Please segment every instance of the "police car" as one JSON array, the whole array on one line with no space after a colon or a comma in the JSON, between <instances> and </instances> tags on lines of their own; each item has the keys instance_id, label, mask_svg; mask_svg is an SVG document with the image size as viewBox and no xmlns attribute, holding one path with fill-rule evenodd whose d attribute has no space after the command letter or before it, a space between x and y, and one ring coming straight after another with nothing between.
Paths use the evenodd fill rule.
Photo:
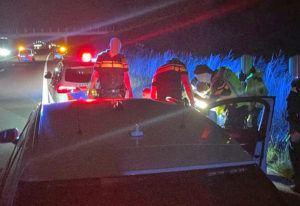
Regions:
<instances>
[{"instance_id":1,"label":"police car","mask_svg":"<svg viewBox=\"0 0 300 206\"><path fill-rule=\"evenodd\" d=\"M35 58L33 50L29 48L21 48L23 47L19 48L18 59L19 62L35 62Z\"/></svg>"},{"instance_id":2,"label":"police car","mask_svg":"<svg viewBox=\"0 0 300 206\"><path fill-rule=\"evenodd\" d=\"M213 122L205 115L189 107L155 101L148 99L91 99L41 105L31 114L23 132L19 136L14 128L0 133L0 143L15 143L15 148L1 176L1 205L6 206L35 205L70 205L74 206L97 205L107 206L116 205L184 205L188 206L201 205L215 206L250 205L286 205L281 199L275 187L262 171L267 142L273 109L274 98L245 98L231 101L219 102L215 107L237 103L254 102L263 106L259 131L255 133L250 129L245 129L244 136L237 137L234 133L230 133ZM241 140L254 137L254 155L244 149ZM244 138L247 132L253 133L251 137Z\"/></svg>"},{"instance_id":3,"label":"police car","mask_svg":"<svg viewBox=\"0 0 300 206\"><path fill-rule=\"evenodd\" d=\"M67 48L65 46L62 46L58 47L53 47L52 49L53 59L56 60L62 60L64 56L64 54L65 56L67 52Z\"/></svg>"},{"instance_id":4,"label":"police car","mask_svg":"<svg viewBox=\"0 0 300 206\"><path fill-rule=\"evenodd\" d=\"M48 71L44 77L50 80L48 84L48 94L50 103L55 102L62 102L72 100L74 100L74 97L72 97L71 93L82 92L81 94L83 95L87 92L88 88L90 82L93 69L93 63L90 61L78 61L71 58L66 58L58 63L52 72Z\"/></svg>"}]
</instances>

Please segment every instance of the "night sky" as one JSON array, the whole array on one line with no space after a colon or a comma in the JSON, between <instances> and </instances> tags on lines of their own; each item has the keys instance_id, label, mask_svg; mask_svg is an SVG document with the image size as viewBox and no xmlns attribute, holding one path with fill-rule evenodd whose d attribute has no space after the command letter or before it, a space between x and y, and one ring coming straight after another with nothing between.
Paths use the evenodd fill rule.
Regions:
<instances>
[{"instance_id":1,"label":"night sky","mask_svg":"<svg viewBox=\"0 0 300 206\"><path fill-rule=\"evenodd\" d=\"M135 18L127 19L115 25L118 32L114 34L121 37L123 42L127 42L131 45L137 42L159 51L170 49L177 51L188 51L198 55L207 55L211 53L227 54L231 49L236 56L244 53L269 56L282 50L288 57L300 52L300 0L294 0L227 0L185 0L179 1L168 6L142 15ZM109 21L114 18L127 16L154 6L160 5L167 1L161 0L152 1L142 0L25 0L0 0L0 32L9 28L23 28L60 27L87 26Z\"/></svg>"}]
</instances>

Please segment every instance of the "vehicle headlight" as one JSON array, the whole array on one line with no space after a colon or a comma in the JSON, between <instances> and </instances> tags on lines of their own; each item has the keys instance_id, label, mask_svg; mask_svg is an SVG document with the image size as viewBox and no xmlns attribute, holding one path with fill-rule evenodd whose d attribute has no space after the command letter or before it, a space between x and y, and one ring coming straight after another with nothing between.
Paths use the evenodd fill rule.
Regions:
<instances>
[{"instance_id":1,"label":"vehicle headlight","mask_svg":"<svg viewBox=\"0 0 300 206\"><path fill-rule=\"evenodd\" d=\"M7 49L3 48L0 48L0 56L1 56L5 57L10 55L11 51Z\"/></svg>"},{"instance_id":2,"label":"vehicle headlight","mask_svg":"<svg viewBox=\"0 0 300 206\"><path fill-rule=\"evenodd\" d=\"M208 105L205 101L197 99L195 99L195 106L201 109L205 109L209 106Z\"/></svg>"}]
</instances>

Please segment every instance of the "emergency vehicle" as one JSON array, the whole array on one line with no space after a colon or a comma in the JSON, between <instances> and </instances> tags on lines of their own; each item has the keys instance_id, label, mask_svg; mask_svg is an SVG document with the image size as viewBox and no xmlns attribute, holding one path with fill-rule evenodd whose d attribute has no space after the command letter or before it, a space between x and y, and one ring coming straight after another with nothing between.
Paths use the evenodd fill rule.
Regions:
<instances>
[{"instance_id":1,"label":"emergency vehicle","mask_svg":"<svg viewBox=\"0 0 300 206\"><path fill-rule=\"evenodd\" d=\"M35 58L33 50L30 48L19 47L18 60L20 62L35 62Z\"/></svg>"}]
</instances>

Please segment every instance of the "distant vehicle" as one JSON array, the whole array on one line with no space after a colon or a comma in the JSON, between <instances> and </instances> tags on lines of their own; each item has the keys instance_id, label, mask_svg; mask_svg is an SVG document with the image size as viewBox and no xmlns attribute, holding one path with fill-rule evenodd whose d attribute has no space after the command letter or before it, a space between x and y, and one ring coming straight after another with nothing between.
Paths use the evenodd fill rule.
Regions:
<instances>
[{"instance_id":1,"label":"distant vehicle","mask_svg":"<svg viewBox=\"0 0 300 206\"><path fill-rule=\"evenodd\" d=\"M45 75L45 78L50 79L48 86L49 96L50 102L62 102L71 100L75 99L69 94L72 93L81 91L83 92L87 92L91 77L93 69L93 65L91 62L75 61L71 59L66 59L59 62L55 68L53 72L48 71Z\"/></svg>"},{"instance_id":2,"label":"distant vehicle","mask_svg":"<svg viewBox=\"0 0 300 206\"><path fill-rule=\"evenodd\" d=\"M67 52L67 48L65 46L61 46L59 47L52 47L52 52L54 61L55 60L62 60L64 56L65 56Z\"/></svg>"},{"instance_id":3,"label":"distant vehicle","mask_svg":"<svg viewBox=\"0 0 300 206\"><path fill-rule=\"evenodd\" d=\"M99 52L98 51L95 47L94 45L80 45L82 46L72 47L70 45L70 47L67 52L64 56L64 58L71 58L76 59L76 61L92 62L96 62L97 56Z\"/></svg>"},{"instance_id":4,"label":"distant vehicle","mask_svg":"<svg viewBox=\"0 0 300 206\"><path fill-rule=\"evenodd\" d=\"M3 36L4 37L0 37L0 57L8 57L11 53L11 47L10 49L8 38Z\"/></svg>"},{"instance_id":5,"label":"distant vehicle","mask_svg":"<svg viewBox=\"0 0 300 206\"><path fill-rule=\"evenodd\" d=\"M35 41L33 44L34 51L35 50L46 49L47 47L46 43L42 41Z\"/></svg>"},{"instance_id":6,"label":"distant vehicle","mask_svg":"<svg viewBox=\"0 0 300 206\"><path fill-rule=\"evenodd\" d=\"M32 49L28 48L24 48L22 49L23 48L19 49L18 60L20 62L35 62L35 56Z\"/></svg>"},{"instance_id":7,"label":"distant vehicle","mask_svg":"<svg viewBox=\"0 0 300 206\"><path fill-rule=\"evenodd\" d=\"M252 140L258 144L255 157L248 154L230 134L195 109L188 107L145 99L122 99L118 100L106 99L92 99L41 105L32 113L22 133L18 136L16 128L0 132L0 142L17 144L6 166L2 171L0 193L2 206L39 205L70 205L74 206L97 205L107 206L116 205L138 205L149 206L155 205L186 206L230 206L234 205L257 206L270 206L285 205L273 184L259 168L265 155L265 138L270 128L274 103L274 98L257 98L253 100L249 99L230 100L222 103L230 105L238 102L253 101L261 103L265 108L262 117L261 132Z\"/></svg>"}]
</instances>

